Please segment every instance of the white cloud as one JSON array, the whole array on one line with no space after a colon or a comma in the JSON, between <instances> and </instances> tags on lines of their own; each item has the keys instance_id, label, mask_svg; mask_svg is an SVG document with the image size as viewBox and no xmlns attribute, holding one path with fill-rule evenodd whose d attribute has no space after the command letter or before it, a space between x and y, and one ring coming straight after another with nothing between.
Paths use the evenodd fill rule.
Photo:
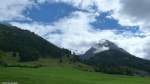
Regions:
<instances>
[{"instance_id":1,"label":"white cloud","mask_svg":"<svg viewBox=\"0 0 150 84\"><path fill-rule=\"evenodd\" d=\"M123 25L128 25L126 26L130 25L133 26L131 25L136 25L140 26L141 31L145 31L143 32L148 33L150 32L150 23L149 25L150 17L150 10L149 12L150 6L150 1L148 0L135 0L137 1L133 0L120 0L120 3L117 3L121 6L117 9L119 10L114 10L114 14L112 16L119 21L119 23Z\"/></svg>"},{"instance_id":2,"label":"white cloud","mask_svg":"<svg viewBox=\"0 0 150 84\"><path fill-rule=\"evenodd\" d=\"M112 16L111 14L112 18L113 18L119 21L119 25L120 24L124 26L140 26L141 31L145 31L143 32L148 33L150 30L150 22L149 24L150 18L150 10L149 12L150 6L150 1L148 0L135 0L137 1L133 0L52 0L49 2L62 2L70 4L81 9L90 11L91 12L95 11L96 12L105 12L112 11ZM97 9L93 9L92 7L95 7L93 6L97 7Z\"/></svg>"},{"instance_id":3,"label":"white cloud","mask_svg":"<svg viewBox=\"0 0 150 84\"><path fill-rule=\"evenodd\" d=\"M23 13L25 9L26 11L26 9L31 7L34 3L34 0L3 0L2 2L1 0L0 7L0 21L16 20L24 20L25 19L30 20L30 18L24 16Z\"/></svg>"}]
</instances>

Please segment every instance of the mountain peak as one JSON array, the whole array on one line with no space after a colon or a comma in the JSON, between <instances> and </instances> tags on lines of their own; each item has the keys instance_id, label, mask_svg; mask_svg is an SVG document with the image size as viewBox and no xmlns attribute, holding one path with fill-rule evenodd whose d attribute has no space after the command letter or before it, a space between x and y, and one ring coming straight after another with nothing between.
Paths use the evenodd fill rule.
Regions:
<instances>
[{"instance_id":1,"label":"mountain peak","mask_svg":"<svg viewBox=\"0 0 150 84\"><path fill-rule=\"evenodd\" d=\"M91 49L93 49L93 53L97 53L102 52L108 50L109 50L109 45L112 43L110 41L103 39L101 40L97 43L93 45Z\"/></svg>"},{"instance_id":2,"label":"mountain peak","mask_svg":"<svg viewBox=\"0 0 150 84\"><path fill-rule=\"evenodd\" d=\"M124 51L124 50L120 48L114 43L108 40L103 39L101 40L97 43L95 45L94 44L92 48L96 49L95 50L95 53L99 53L107 50L115 50Z\"/></svg>"},{"instance_id":3,"label":"mountain peak","mask_svg":"<svg viewBox=\"0 0 150 84\"><path fill-rule=\"evenodd\" d=\"M96 43L84 54L83 59L88 59L92 57L96 54L106 51L113 50L118 50L116 51L127 53L125 50L119 47L114 43L108 40L104 39L101 40L97 43Z\"/></svg>"}]
</instances>

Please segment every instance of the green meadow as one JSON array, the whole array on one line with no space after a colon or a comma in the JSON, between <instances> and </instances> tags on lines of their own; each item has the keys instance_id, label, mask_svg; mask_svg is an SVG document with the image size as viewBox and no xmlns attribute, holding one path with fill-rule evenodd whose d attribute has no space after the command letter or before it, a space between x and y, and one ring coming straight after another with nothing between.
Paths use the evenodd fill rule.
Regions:
<instances>
[{"instance_id":1,"label":"green meadow","mask_svg":"<svg viewBox=\"0 0 150 84\"><path fill-rule=\"evenodd\" d=\"M53 67L48 67L32 68L28 68L10 67L1 67L0 70L0 84L3 83L8 83L8 84L12 82L12 84L14 83L15 84L150 84L150 78L148 77L141 77L131 76L113 75L100 73L96 72L82 71L78 69L66 66L51 66Z\"/></svg>"}]
</instances>

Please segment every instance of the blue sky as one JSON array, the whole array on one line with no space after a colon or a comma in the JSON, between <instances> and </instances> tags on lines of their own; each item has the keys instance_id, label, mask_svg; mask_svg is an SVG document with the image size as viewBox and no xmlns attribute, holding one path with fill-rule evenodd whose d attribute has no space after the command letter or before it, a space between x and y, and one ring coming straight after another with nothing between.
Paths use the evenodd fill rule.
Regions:
<instances>
[{"instance_id":1,"label":"blue sky","mask_svg":"<svg viewBox=\"0 0 150 84\"><path fill-rule=\"evenodd\" d=\"M45 24L51 24L63 18L68 16L72 13L76 11L81 11L88 12L81 9L74 7L71 5L64 3L45 3L43 4L39 4L37 8L37 6L33 7L30 9L25 10L23 13L26 17L28 17L32 19L32 21L28 21L28 20L23 21L21 20L22 21L15 20L18 22L29 23L33 22L37 22ZM110 18L108 18L106 17L110 15L110 12L101 12L99 16L95 17L96 21L92 22L91 21L91 25L96 29L100 29L105 30L115 29L118 30L118 33L121 33L125 31L129 31L135 33L139 33L140 31L139 32L139 27L137 26L123 26L119 24L117 20ZM92 8L96 10L96 7L94 7Z\"/></svg>"},{"instance_id":2,"label":"blue sky","mask_svg":"<svg viewBox=\"0 0 150 84\"><path fill-rule=\"evenodd\" d=\"M15 20L18 22L22 22L26 23L37 22L45 24L51 24L63 18L68 16L72 13L76 11L81 11L88 12L81 9L74 7L73 6L66 3L45 3L43 4L39 4L38 7L36 6L26 10L23 13L23 15L32 19L32 21L28 21L28 20L23 21ZM100 15L95 17L96 21L92 22L91 23L92 26L97 29L107 30L114 29L118 30L118 32L130 31L134 33L140 32L139 31L139 27L137 26L123 26L119 24L118 25L118 21L112 18L107 18L107 16L109 16L111 12L104 12L100 13ZM98 8L95 7L91 7L95 10Z\"/></svg>"},{"instance_id":3,"label":"blue sky","mask_svg":"<svg viewBox=\"0 0 150 84\"><path fill-rule=\"evenodd\" d=\"M38 5L38 7L35 7L37 6L30 8L32 9L27 10L24 12L25 16L27 16L31 18L32 20L33 18L33 21L44 23L52 23L60 19L66 17L64 16L69 16L70 14L71 13L75 11L79 10L79 9L67 4L63 3L47 3L43 4Z\"/></svg>"},{"instance_id":4,"label":"blue sky","mask_svg":"<svg viewBox=\"0 0 150 84\"><path fill-rule=\"evenodd\" d=\"M0 22L5 23L6 23L19 27L19 28L26 29L35 33L41 36L50 42L51 42L60 47L66 48L71 50L77 53L78 54L80 54L84 52L88 49L94 44L98 42L102 39L107 39L111 41L112 41L132 54L133 54L139 57L149 57L150 53L149 54L150 45L149 47L150 37L150 23L149 25L150 17L150 11L146 9L150 7L150 2L147 2L147 0L140 1L140 0L136 1L132 0L10 0L6 0L1 3L0 4ZM135 4L138 4L142 7L137 7Z\"/></svg>"}]
</instances>

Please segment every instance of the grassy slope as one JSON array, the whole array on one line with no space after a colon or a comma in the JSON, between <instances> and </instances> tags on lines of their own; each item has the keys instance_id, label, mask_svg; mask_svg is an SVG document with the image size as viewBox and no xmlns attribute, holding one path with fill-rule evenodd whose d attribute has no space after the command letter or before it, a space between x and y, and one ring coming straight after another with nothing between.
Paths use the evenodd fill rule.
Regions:
<instances>
[{"instance_id":1,"label":"grassy slope","mask_svg":"<svg viewBox=\"0 0 150 84\"><path fill-rule=\"evenodd\" d=\"M10 67L0 67L0 83L1 84L1 82L8 82L12 81L14 82L18 82L18 84L150 84L150 78L142 77L125 76L115 75L111 75L100 73L93 72L89 72L86 70L92 71L92 68L83 64L79 63L70 63L70 61L66 58L63 59L63 63L59 63L59 60L57 59L41 59L38 61L28 62L23 63L19 63L18 64L17 59L12 61L13 60L9 60L10 58L9 54L8 56L6 55L3 59L3 61L7 60L8 64L15 65L23 65L30 66L41 65L44 67L36 68L28 68ZM83 70L85 71L80 71ZM2 58L1 59L2 61ZM82 70L79 70L80 69Z\"/></svg>"},{"instance_id":2,"label":"grassy slope","mask_svg":"<svg viewBox=\"0 0 150 84\"><path fill-rule=\"evenodd\" d=\"M32 68L0 68L0 80L1 82L6 81L16 81L20 84L150 84L150 78L134 77L124 76L110 75L99 73L91 72L81 71L70 67L64 66L56 66L54 67L50 67Z\"/></svg>"}]
</instances>

